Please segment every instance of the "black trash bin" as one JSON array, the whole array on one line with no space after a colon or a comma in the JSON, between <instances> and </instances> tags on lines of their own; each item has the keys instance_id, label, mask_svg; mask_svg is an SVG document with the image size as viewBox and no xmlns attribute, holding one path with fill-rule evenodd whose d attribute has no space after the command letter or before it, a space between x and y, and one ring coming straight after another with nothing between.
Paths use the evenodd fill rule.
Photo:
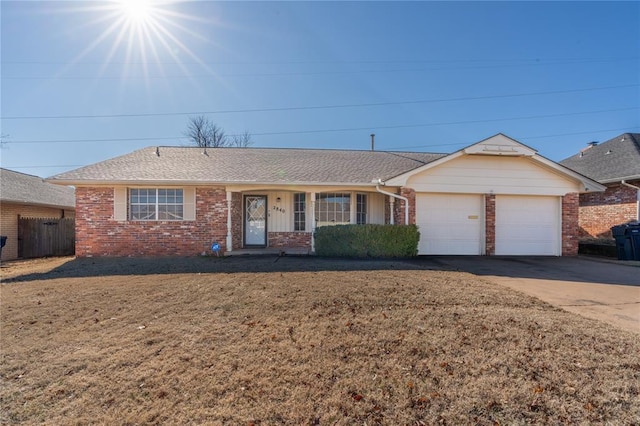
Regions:
<instances>
[{"instance_id":1,"label":"black trash bin","mask_svg":"<svg viewBox=\"0 0 640 426\"><path fill-rule=\"evenodd\" d=\"M7 240L7 236L0 236L0 256L1 258L2 250L2 249L5 245Z\"/></svg>"},{"instance_id":2,"label":"black trash bin","mask_svg":"<svg viewBox=\"0 0 640 426\"><path fill-rule=\"evenodd\" d=\"M632 240L631 236L627 234L628 225L618 225L611 228L612 233L616 243L616 251L618 260L634 260L634 252L632 244Z\"/></svg>"},{"instance_id":3,"label":"black trash bin","mask_svg":"<svg viewBox=\"0 0 640 426\"><path fill-rule=\"evenodd\" d=\"M632 223L628 224L627 223L626 234L629 238L631 242L632 254L632 260L640 260L640 223Z\"/></svg>"}]
</instances>

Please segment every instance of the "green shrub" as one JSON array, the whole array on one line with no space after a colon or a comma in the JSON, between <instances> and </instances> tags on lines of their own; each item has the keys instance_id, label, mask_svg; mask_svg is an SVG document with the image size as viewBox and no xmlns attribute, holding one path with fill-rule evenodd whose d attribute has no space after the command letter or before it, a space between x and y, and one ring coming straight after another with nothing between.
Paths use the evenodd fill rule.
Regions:
<instances>
[{"instance_id":1,"label":"green shrub","mask_svg":"<svg viewBox=\"0 0 640 426\"><path fill-rule=\"evenodd\" d=\"M317 228L315 234L315 251L318 256L339 257L412 257L417 255L418 244L420 235L416 225L344 225L328 226Z\"/></svg>"}]
</instances>

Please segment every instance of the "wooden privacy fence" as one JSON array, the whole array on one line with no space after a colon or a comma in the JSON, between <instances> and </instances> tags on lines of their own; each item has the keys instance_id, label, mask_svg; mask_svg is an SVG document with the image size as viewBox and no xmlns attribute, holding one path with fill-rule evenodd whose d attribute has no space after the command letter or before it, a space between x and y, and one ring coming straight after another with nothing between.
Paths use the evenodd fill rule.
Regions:
<instances>
[{"instance_id":1,"label":"wooden privacy fence","mask_svg":"<svg viewBox=\"0 0 640 426\"><path fill-rule=\"evenodd\" d=\"M75 252L75 220L71 218L19 218L18 223L18 257L23 258L33 258L40 257L73 255Z\"/></svg>"}]
</instances>

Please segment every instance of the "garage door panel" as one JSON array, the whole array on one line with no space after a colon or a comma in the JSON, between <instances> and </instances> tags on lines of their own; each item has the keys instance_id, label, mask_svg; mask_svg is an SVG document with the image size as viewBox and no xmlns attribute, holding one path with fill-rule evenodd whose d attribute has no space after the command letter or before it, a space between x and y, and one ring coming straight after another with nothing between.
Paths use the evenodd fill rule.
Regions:
<instances>
[{"instance_id":1,"label":"garage door panel","mask_svg":"<svg viewBox=\"0 0 640 426\"><path fill-rule=\"evenodd\" d=\"M481 237L482 231L483 205L481 196L462 194L416 194L416 220L420 233L419 254L436 254L477 255L482 253Z\"/></svg>"},{"instance_id":2,"label":"garage door panel","mask_svg":"<svg viewBox=\"0 0 640 426\"><path fill-rule=\"evenodd\" d=\"M535 196L496 196L496 247L495 251L497 255L559 255L560 227L560 205L558 197Z\"/></svg>"}]
</instances>

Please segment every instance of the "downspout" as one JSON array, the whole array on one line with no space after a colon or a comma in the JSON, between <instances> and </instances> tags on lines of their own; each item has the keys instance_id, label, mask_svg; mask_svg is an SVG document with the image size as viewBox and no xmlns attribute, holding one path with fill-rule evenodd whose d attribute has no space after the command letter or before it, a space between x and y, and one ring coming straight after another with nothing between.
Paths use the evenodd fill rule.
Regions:
<instances>
[{"instance_id":1,"label":"downspout","mask_svg":"<svg viewBox=\"0 0 640 426\"><path fill-rule=\"evenodd\" d=\"M380 193L390 196L397 199L403 200L405 203L405 225L409 225L409 202L408 198L389 192L385 191L380 188L380 185L384 185L381 179L378 179L376 186L376 190ZM390 220L393 225L393 212L391 212L391 216Z\"/></svg>"},{"instance_id":2,"label":"downspout","mask_svg":"<svg viewBox=\"0 0 640 426\"><path fill-rule=\"evenodd\" d=\"M640 222L640 187L632 185L628 183L624 180L621 180L621 184L623 185L637 190L637 201L636 203L637 207L636 214L636 220Z\"/></svg>"}]
</instances>

